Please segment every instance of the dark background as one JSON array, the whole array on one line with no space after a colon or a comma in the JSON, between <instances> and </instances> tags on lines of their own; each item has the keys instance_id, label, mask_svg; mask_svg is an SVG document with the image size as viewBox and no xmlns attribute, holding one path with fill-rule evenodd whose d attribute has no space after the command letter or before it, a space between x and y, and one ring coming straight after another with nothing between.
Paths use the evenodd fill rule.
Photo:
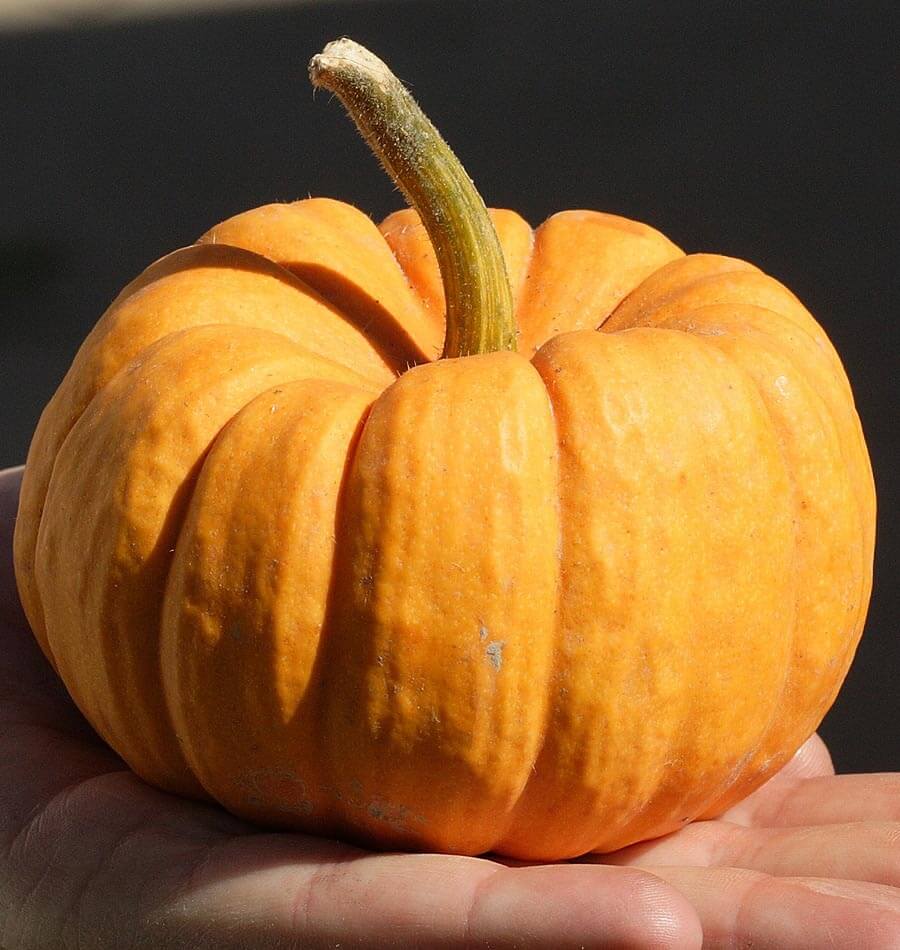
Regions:
<instances>
[{"instance_id":1,"label":"dark background","mask_svg":"<svg viewBox=\"0 0 900 950\"><path fill-rule=\"evenodd\" d=\"M586 206L651 222L687 250L711 250L749 259L789 285L820 319L845 361L870 447L879 491L880 515L875 593L857 661L823 731L842 770L900 770L898 597L897 334L898 294L897 99L900 4L890 2L702 2L618 0L607 2L379 2L368 0L98 25L87 21L28 32L0 32L0 467L24 460L31 431L81 340L119 288L153 259L193 240L215 222L254 205L313 194L342 197L379 218L401 203L334 101L312 95L306 79L306 61L330 39L349 34L387 59L456 149L489 204L516 208L535 225L555 210Z\"/></svg>"}]
</instances>

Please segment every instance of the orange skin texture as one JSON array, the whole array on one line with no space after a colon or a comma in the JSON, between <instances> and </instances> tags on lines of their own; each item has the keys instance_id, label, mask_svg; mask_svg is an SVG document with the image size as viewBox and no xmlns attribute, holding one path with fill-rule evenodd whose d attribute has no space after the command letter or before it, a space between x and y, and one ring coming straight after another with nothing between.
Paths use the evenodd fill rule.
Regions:
<instances>
[{"instance_id":1,"label":"orange skin texture","mask_svg":"<svg viewBox=\"0 0 900 950\"><path fill-rule=\"evenodd\" d=\"M148 782L183 795L215 799L234 813L258 822L400 848L549 860L620 848L724 811L775 773L820 723L842 683L862 630L872 583L875 495L867 451L842 365L822 329L789 290L748 263L714 255L688 255L649 226L595 211L562 212L535 231L511 211L493 211L516 303L520 350L441 361L443 293L431 245L414 212L393 213L379 228L357 209L330 199L259 208L221 223L193 246L159 260L122 292L90 334L40 421L27 461L14 544L22 603L41 646L96 731Z\"/></svg>"}]
</instances>

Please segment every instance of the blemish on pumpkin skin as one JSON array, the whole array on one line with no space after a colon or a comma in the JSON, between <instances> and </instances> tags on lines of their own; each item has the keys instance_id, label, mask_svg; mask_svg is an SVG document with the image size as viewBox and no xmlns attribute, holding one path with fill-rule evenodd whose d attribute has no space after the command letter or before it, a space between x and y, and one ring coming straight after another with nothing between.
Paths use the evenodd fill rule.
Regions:
<instances>
[{"instance_id":1,"label":"blemish on pumpkin skin","mask_svg":"<svg viewBox=\"0 0 900 950\"><path fill-rule=\"evenodd\" d=\"M239 642L243 639L243 632L239 624L230 624L226 629L226 633L229 638L234 641Z\"/></svg>"},{"instance_id":2,"label":"blemish on pumpkin skin","mask_svg":"<svg viewBox=\"0 0 900 950\"><path fill-rule=\"evenodd\" d=\"M265 806L268 810L277 812L289 817L300 815L307 816L314 812L314 805L308 795L305 782L291 770L275 768L265 768L247 773L237 782L244 792L245 803L252 807ZM277 789L277 799L283 804L273 804L273 789Z\"/></svg>"},{"instance_id":3,"label":"blemish on pumpkin skin","mask_svg":"<svg viewBox=\"0 0 900 950\"><path fill-rule=\"evenodd\" d=\"M495 671L499 672L502 666L502 651L506 641L490 641L485 648L485 654ZM479 626L479 638L481 642L485 642L489 636L489 631L487 626L483 622Z\"/></svg>"},{"instance_id":4,"label":"blemish on pumpkin skin","mask_svg":"<svg viewBox=\"0 0 900 950\"><path fill-rule=\"evenodd\" d=\"M372 596L374 585L374 576L367 574L360 578L360 584L363 604L368 604Z\"/></svg>"},{"instance_id":5,"label":"blemish on pumpkin skin","mask_svg":"<svg viewBox=\"0 0 900 950\"><path fill-rule=\"evenodd\" d=\"M369 816L379 822L387 824L396 830L401 832L410 830L409 825L411 821L417 824L425 824L427 820L423 815L412 813L409 808L403 805L395 806L381 800L372 800L365 809Z\"/></svg>"},{"instance_id":6,"label":"blemish on pumpkin skin","mask_svg":"<svg viewBox=\"0 0 900 950\"><path fill-rule=\"evenodd\" d=\"M493 668L497 672L501 671L502 664L502 652L505 642L503 641L493 641L487 645L485 652L487 657Z\"/></svg>"}]
</instances>

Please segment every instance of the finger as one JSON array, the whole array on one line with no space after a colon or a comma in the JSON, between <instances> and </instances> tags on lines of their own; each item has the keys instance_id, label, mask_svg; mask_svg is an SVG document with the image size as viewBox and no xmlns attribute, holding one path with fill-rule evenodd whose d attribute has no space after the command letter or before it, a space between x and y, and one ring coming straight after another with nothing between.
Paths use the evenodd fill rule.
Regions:
<instances>
[{"instance_id":1,"label":"finger","mask_svg":"<svg viewBox=\"0 0 900 950\"><path fill-rule=\"evenodd\" d=\"M39 820L44 807L60 792L102 774L125 769L124 764L96 735L74 705L28 629L0 622L0 846L9 847L30 820Z\"/></svg>"},{"instance_id":2,"label":"finger","mask_svg":"<svg viewBox=\"0 0 900 950\"><path fill-rule=\"evenodd\" d=\"M0 931L5 946L41 947L95 946L99 948L118 947L127 935L129 947L170 945L164 940L150 940L144 916L172 893L187 869L212 845L249 829L219 809L184 801L150 788L128 771L99 775L65 786L28 817L4 850L0 868Z\"/></svg>"},{"instance_id":3,"label":"finger","mask_svg":"<svg viewBox=\"0 0 900 950\"><path fill-rule=\"evenodd\" d=\"M765 810L770 813L776 813L779 805L804 780L835 775L830 754L825 744L818 735L814 734L801 747L783 768L772 778L753 793L733 807L721 814L712 813L703 817L721 817L744 824L754 824L753 817L758 810Z\"/></svg>"},{"instance_id":4,"label":"finger","mask_svg":"<svg viewBox=\"0 0 900 950\"><path fill-rule=\"evenodd\" d=\"M780 879L756 872L731 868L712 869L660 867L651 870L686 896L697 912L703 926L704 948L759 947L789 950L819 950L824 947L864 947L868 950L886 950L900 946L900 893L892 888L853 882L807 878Z\"/></svg>"},{"instance_id":5,"label":"finger","mask_svg":"<svg viewBox=\"0 0 900 950\"><path fill-rule=\"evenodd\" d=\"M15 586L12 561L12 537L22 468L0 471L0 842L8 844L21 829L28 816L39 816L44 805L63 789L106 772L123 769L124 765L99 739L75 707L58 678L36 644L22 613Z\"/></svg>"},{"instance_id":6,"label":"finger","mask_svg":"<svg viewBox=\"0 0 900 950\"><path fill-rule=\"evenodd\" d=\"M788 780L795 780L834 775L835 771L830 753L826 745L819 735L814 733L801 747L778 774L759 790L760 792L767 787L777 787L779 783Z\"/></svg>"},{"instance_id":7,"label":"finger","mask_svg":"<svg viewBox=\"0 0 900 950\"><path fill-rule=\"evenodd\" d=\"M35 813L54 795L65 787L106 772L125 769L123 763L96 735L72 703L29 632L0 623L0 841L17 830L28 814Z\"/></svg>"},{"instance_id":8,"label":"finger","mask_svg":"<svg viewBox=\"0 0 900 950\"><path fill-rule=\"evenodd\" d=\"M712 812L701 817L707 818L724 817L728 820L735 820L744 824L752 824L751 817L757 807L766 807L771 810L804 779L835 775L830 754L825 744L817 734L813 734L800 748L781 770L754 792L724 813Z\"/></svg>"},{"instance_id":9,"label":"finger","mask_svg":"<svg viewBox=\"0 0 900 950\"><path fill-rule=\"evenodd\" d=\"M26 628L27 624L18 596L13 567L13 536L23 467L19 467L0 471L0 621L15 626Z\"/></svg>"},{"instance_id":10,"label":"finger","mask_svg":"<svg viewBox=\"0 0 900 950\"><path fill-rule=\"evenodd\" d=\"M188 946L201 950L297 946L434 947L583 947L700 948L702 935L696 914L682 895L657 878L639 870L578 865L508 868L483 859L433 855L370 854L342 843L293 835L247 834L236 838L215 827L213 808L187 803L157 792L126 775L103 777L57 797L11 852L0 900L18 908L13 930L3 935L16 947L30 934L30 945L114 947L122 934L129 934L131 947Z\"/></svg>"},{"instance_id":11,"label":"finger","mask_svg":"<svg viewBox=\"0 0 900 950\"><path fill-rule=\"evenodd\" d=\"M753 796L721 816L731 822L749 826L796 826L843 823L869 820L900 822L900 773L856 774L806 779L784 784L775 795Z\"/></svg>"},{"instance_id":12,"label":"finger","mask_svg":"<svg viewBox=\"0 0 900 950\"><path fill-rule=\"evenodd\" d=\"M40 822L45 808L56 796L102 774L124 769L124 763L95 736L61 689L54 686L44 693L40 682L43 677L54 675L27 631L11 630L0 623L0 855L7 854L20 838L27 835L32 824ZM28 642L23 646L10 641L20 637Z\"/></svg>"},{"instance_id":13,"label":"finger","mask_svg":"<svg viewBox=\"0 0 900 950\"><path fill-rule=\"evenodd\" d=\"M19 600L13 569L13 536L19 489L23 468L0 470L0 729L4 729L14 722L22 721L52 723L59 729L74 731L87 738L93 734L73 705L60 681L39 649L29 629Z\"/></svg>"},{"instance_id":14,"label":"finger","mask_svg":"<svg viewBox=\"0 0 900 950\"><path fill-rule=\"evenodd\" d=\"M197 948L265 946L276 936L302 945L386 947L584 947L699 948L703 939L695 913L682 896L653 876L633 870L566 865L508 868L483 859L434 855L373 855L308 839L300 846L289 838L266 838L264 850L258 841L244 839L218 852L170 907L166 920L196 941ZM202 923L212 918L232 921L228 932L217 931L211 940Z\"/></svg>"},{"instance_id":15,"label":"finger","mask_svg":"<svg viewBox=\"0 0 900 950\"><path fill-rule=\"evenodd\" d=\"M736 867L759 871L781 877L801 876L846 879L900 887L900 822L862 822L794 828L749 828L720 821L706 821L693 824L667 837L633 846L602 858L607 863L645 867L671 865L706 867Z\"/></svg>"}]
</instances>

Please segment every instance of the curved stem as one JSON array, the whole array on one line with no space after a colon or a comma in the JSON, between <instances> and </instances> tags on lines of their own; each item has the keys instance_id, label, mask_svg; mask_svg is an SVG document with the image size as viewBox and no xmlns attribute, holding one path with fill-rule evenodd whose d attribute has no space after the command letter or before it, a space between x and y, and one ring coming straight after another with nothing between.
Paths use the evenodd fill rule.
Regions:
<instances>
[{"instance_id":1,"label":"curved stem","mask_svg":"<svg viewBox=\"0 0 900 950\"><path fill-rule=\"evenodd\" d=\"M328 44L309 64L311 83L336 93L370 147L424 223L439 264L446 300L446 333L443 358L516 349L516 331L510 287L500 244L484 203L461 164L406 89L383 62L359 44L345 38Z\"/></svg>"}]
</instances>

